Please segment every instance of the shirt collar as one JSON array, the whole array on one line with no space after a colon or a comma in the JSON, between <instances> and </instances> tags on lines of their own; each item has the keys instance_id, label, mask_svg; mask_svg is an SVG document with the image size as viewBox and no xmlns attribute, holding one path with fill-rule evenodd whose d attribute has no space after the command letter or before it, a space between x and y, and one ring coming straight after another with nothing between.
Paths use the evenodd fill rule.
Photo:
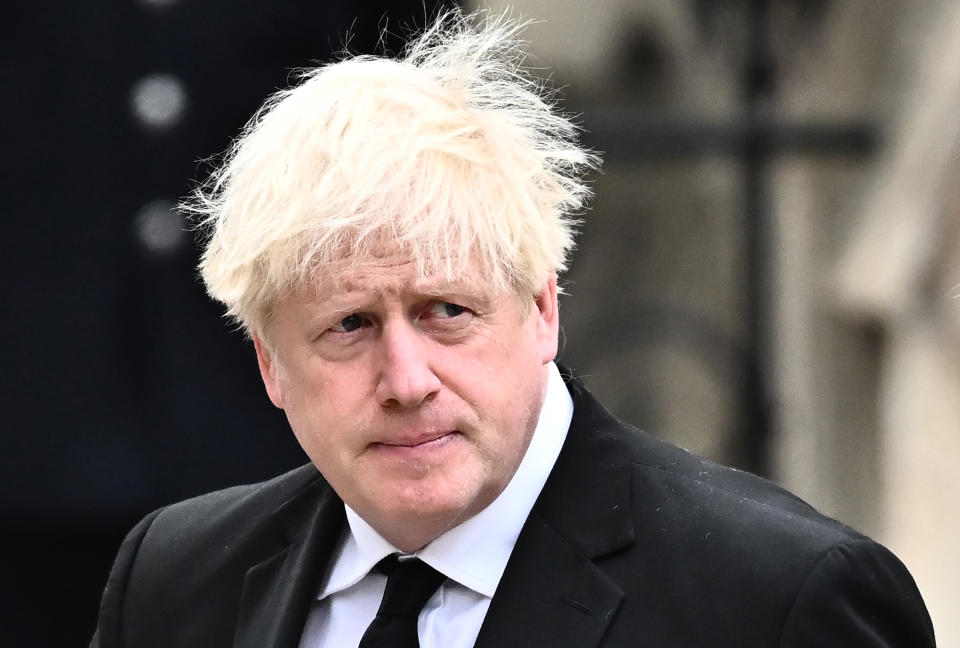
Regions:
<instances>
[{"instance_id":1,"label":"shirt collar","mask_svg":"<svg viewBox=\"0 0 960 648\"><path fill-rule=\"evenodd\" d=\"M527 450L516 472L506 487L492 503L476 515L444 533L418 552L416 556L451 579L487 597L492 597L521 530L561 450L572 418L573 403L556 366L552 361L548 366L547 388L537 425ZM350 531L346 536L327 581L317 597L322 599L356 584L383 558L398 551L348 505L344 504Z\"/></svg>"}]
</instances>

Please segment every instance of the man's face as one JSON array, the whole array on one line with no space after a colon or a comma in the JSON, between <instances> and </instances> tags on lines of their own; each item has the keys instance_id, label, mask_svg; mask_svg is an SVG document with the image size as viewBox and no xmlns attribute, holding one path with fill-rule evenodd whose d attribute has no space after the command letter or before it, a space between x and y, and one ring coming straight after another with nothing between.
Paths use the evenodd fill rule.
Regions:
<instances>
[{"instance_id":1,"label":"man's face","mask_svg":"<svg viewBox=\"0 0 960 648\"><path fill-rule=\"evenodd\" d=\"M336 289L326 276L279 301L272 313L266 340L255 339L262 375L272 402L282 409L305 452L345 502L402 551L415 551L448 529L478 513L498 496L515 472L527 448L539 415L545 388L547 363L556 356L558 323L555 279L551 279L539 294L523 300L513 293L489 293L473 276L463 283L415 282L413 265L402 256L385 256L341 274Z\"/></svg>"}]
</instances>

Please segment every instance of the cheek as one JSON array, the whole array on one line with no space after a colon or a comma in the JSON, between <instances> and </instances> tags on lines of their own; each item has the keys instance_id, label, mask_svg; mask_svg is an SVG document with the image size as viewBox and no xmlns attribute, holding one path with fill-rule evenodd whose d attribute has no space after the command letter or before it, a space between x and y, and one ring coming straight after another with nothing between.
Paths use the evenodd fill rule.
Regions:
<instances>
[{"instance_id":1,"label":"cheek","mask_svg":"<svg viewBox=\"0 0 960 648\"><path fill-rule=\"evenodd\" d=\"M278 381L285 395L291 402L291 406L301 409L313 409L321 410L324 403L340 403L352 393L358 393L359 376L363 373L358 367L349 367L334 363L330 363L316 356L304 352L297 362L284 365L278 375Z\"/></svg>"},{"instance_id":2,"label":"cheek","mask_svg":"<svg viewBox=\"0 0 960 648\"><path fill-rule=\"evenodd\" d=\"M534 368L526 371L518 371L513 374L516 379L512 382L497 382L496 387L499 391L498 398L493 402L492 415L498 419L494 425L496 430L498 450L504 460L509 464L519 460L526 451L539 417L543 394L538 386L542 368Z\"/></svg>"},{"instance_id":3,"label":"cheek","mask_svg":"<svg viewBox=\"0 0 960 648\"><path fill-rule=\"evenodd\" d=\"M290 391L285 409L288 421L301 445L308 451L336 452L339 447L348 444L354 435L350 433L364 430L370 424L372 399L363 379L363 371L337 367L332 372L329 367L315 366L311 370L288 376L285 387Z\"/></svg>"}]
</instances>

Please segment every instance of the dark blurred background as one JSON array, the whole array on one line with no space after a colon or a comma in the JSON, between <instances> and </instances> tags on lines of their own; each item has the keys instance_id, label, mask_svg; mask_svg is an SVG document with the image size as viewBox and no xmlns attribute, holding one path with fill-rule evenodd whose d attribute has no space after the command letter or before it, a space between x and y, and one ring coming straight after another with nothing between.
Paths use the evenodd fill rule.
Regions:
<instances>
[{"instance_id":1,"label":"dark blurred background","mask_svg":"<svg viewBox=\"0 0 960 648\"><path fill-rule=\"evenodd\" d=\"M960 626L954 614L960 555L952 546L960 532L955 476L960 440L960 301L949 296L960 281L960 3L947 0L492 0L467 2L540 20L527 30L533 65L542 67L605 160L562 298L565 361L616 414L696 452L769 476L822 509L888 542L913 571L932 611L941 646L960 645ZM197 245L187 223L171 208L205 173L268 93L289 86L293 69L325 61L347 44L352 52L396 51L407 28L424 25L443 3L433 1L205 0L7 1L0 22L2 276L9 288L0 324L7 352L0 463L0 646L84 646L95 627L97 604L114 554L128 528L157 506L217 488L267 478L305 461L282 416L265 398L250 343L229 326L196 277Z\"/></svg>"},{"instance_id":2,"label":"dark blurred background","mask_svg":"<svg viewBox=\"0 0 960 648\"><path fill-rule=\"evenodd\" d=\"M327 60L347 43L354 53L399 48L398 37L378 42L384 26L397 35L435 13L434 3L417 0L327 2L296 0L106 0L87 2L13 0L4 4L0 29L3 128L2 251L5 302L2 338L7 344L0 482L3 558L0 580L0 644L7 646L84 646L93 632L99 597L114 554L126 531L142 516L160 505L213 489L266 478L306 461L281 416L266 400L250 345L221 318L222 309L207 298L196 276L197 245L182 218L170 209L210 167L200 161L222 151L268 94L290 84L292 69Z\"/></svg>"}]
</instances>

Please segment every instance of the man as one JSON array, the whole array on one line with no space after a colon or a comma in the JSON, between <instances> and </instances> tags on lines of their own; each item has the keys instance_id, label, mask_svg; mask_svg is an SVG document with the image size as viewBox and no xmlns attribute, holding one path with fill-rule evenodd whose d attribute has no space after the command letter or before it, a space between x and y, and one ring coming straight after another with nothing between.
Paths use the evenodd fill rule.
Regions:
<instances>
[{"instance_id":1,"label":"man","mask_svg":"<svg viewBox=\"0 0 960 648\"><path fill-rule=\"evenodd\" d=\"M452 15L441 18L397 60L357 57L311 71L297 87L274 96L249 125L220 168L192 203L210 232L200 268L209 291L251 335L268 396L282 410L312 463L271 481L207 495L154 512L131 532L119 553L103 599L94 646L302 647L415 645L450 648L474 646L933 646L933 630L916 587L902 564L885 549L762 479L709 463L625 425L608 415L577 380L554 365L558 339L557 280L572 244L572 217L589 194L579 175L596 160L576 144L574 127L543 100L539 87L519 72L515 22Z\"/></svg>"}]
</instances>

